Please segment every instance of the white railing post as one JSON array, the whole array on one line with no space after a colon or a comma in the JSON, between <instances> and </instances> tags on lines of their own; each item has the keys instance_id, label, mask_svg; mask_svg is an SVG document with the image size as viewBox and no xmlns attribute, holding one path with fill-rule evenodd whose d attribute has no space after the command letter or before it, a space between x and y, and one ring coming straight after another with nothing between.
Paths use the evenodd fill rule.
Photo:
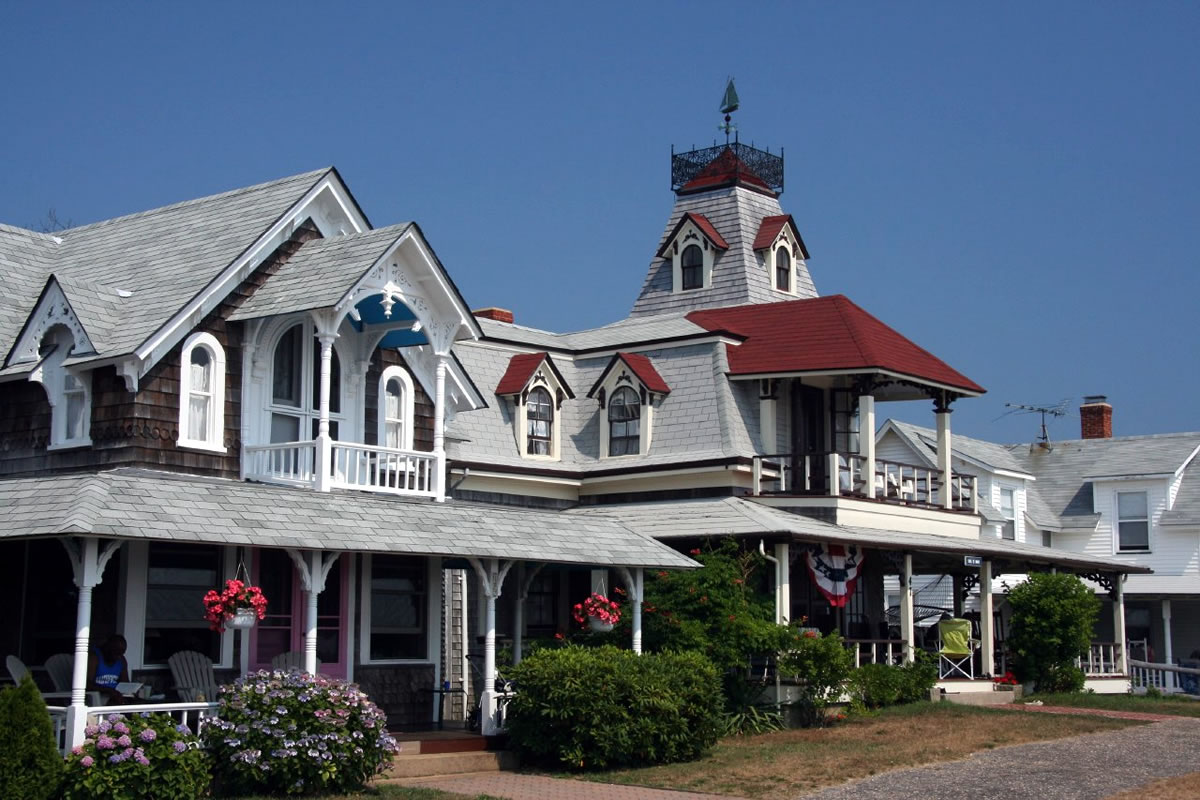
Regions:
<instances>
[{"instance_id":1,"label":"white railing post","mask_svg":"<svg viewBox=\"0 0 1200 800\"><path fill-rule=\"evenodd\" d=\"M828 456L828 471L830 496L837 497L840 493L840 461L838 453L832 451Z\"/></svg>"},{"instance_id":2,"label":"white railing post","mask_svg":"<svg viewBox=\"0 0 1200 800\"><path fill-rule=\"evenodd\" d=\"M753 496L758 496L762 494L761 488L762 468L762 456L754 456L752 463Z\"/></svg>"},{"instance_id":3,"label":"white railing post","mask_svg":"<svg viewBox=\"0 0 1200 800\"><path fill-rule=\"evenodd\" d=\"M937 447L938 469L941 475L942 485L942 496L939 504L944 508L948 509L952 508L951 463L951 455L950 410L947 403L943 401L935 402L937 429Z\"/></svg>"},{"instance_id":4,"label":"white railing post","mask_svg":"<svg viewBox=\"0 0 1200 800\"><path fill-rule=\"evenodd\" d=\"M1126 674L1128 669L1128 654L1125 644L1127 640L1126 635L1125 613L1123 587L1125 574L1117 574L1113 576L1114 592L1113 604L1115 640L1121 644L1121 662L1118 669L1121 674ZM1147 655L1144 649L1143 656Z\"/></svg>"}]
</instances>

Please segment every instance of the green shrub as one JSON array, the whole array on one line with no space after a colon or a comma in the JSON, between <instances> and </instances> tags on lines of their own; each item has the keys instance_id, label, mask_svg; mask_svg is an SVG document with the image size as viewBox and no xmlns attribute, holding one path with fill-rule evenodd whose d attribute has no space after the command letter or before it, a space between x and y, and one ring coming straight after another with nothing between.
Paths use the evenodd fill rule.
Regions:
<instances>
[{"instance_id":1,"label":"green shrub","mask_svg":"<svg viewBox=\"0 0 1200 800\"><path fill-rule=\"evenodd\" d=\"M228 793L305 794L345 792L360 790L372 776L384 770L397 750L396 742L387 734L385 715L355 686L344 681L292 671L261 671L244 676L221 690L218 714L205 728L205 743L213 759L215 779L220 790Z\"/></svg>"},{"instance_id":2,"label":"green shrub","mask_svg":"<svg viewBox=\"0 0 1200 800\"><path fill-rule=\"evenodd\" d=\"M666 763L696 758L714 744L721 732L722 697L717 672L711 663L698 653L637 653L609 646L587 647L573 646L537 651L510 671L519 689L507 707L507 726L512 746L525 761L572 768L625 766Z\"/></svg>"},{"instance_id":3,"label":"green shrub","mask_svg":"<svg viewBox=\"0 0 1200 800\"><path fill-rule=\"evenodd\" d=\"M938 679L937 656L919 650L914 661L901 667L903 677L899 702L906 703L925 701L929 699L931 690L935 685Z\"/></svg>"},{"instance_id":4,"label":"green shrub","mask_svg":"<svg viewBox=\"0 0 1200 800\"><path fill-rule=\"evenodd\" d=\"M801 697L798 703L800 723L805 727L825 725L826 720L825 711L828 705L839 696L843 685L853 670L853 654L844 647L841 637L836 633L820 636L813 632L807 632L793 638L786 651L779 656L778 667L782 676L792 676L799 681L801 688Z\"/></svg>"},{"instance_id":5,"label":"green shrub","mask_svg":"<svg viewBox=\"0 0 1200 800\"><path fill-rule=\"evenodd\" d=\"M63 800L157 800L167 798L190 800L207 796L211 782L205 754L199 747L199 741L186 726L179 725L167 714L130 714L110 713L85 729L86 740L67 760L62 796Z\"/></svg>"},{"instance_id":6,"label":"green shrub","mask_svg":"<svg viewBox=\"0 0 1200 800\"><path fill-rule=\"evenodd\" d=\"M1084 671L1072 664L1067 665L1056 665L1048 670L1038 684L1038 692L1061 693L1075 693L1083 691L1086 681L1086 677Z\"/></svg>"},{"instance_id":7,"label":"green shrub","mask_svg":"<svg viewBox=\"0 0 1200 800\"><path fill-rule=\"evenodd\" d=\"M53 797L57 789L62 773L62 759L57 748L50 719L44 701L30 677L26 676L19 685L0 690L0 728L10 732L10 738L0 750L0 797L36 800Z\"/></svg>"},{"instance_id":8,"label":"green shrub","mask_svg":"<svg viewBox=\"0 0 1200 800\"><path fill-rule=\"evenodd\" d=\"M930 690L937 681L937 667L925 653L919 653L916 662L899 666L880 664L866 664L853 671L848 682L849 691L853 699L864 708L873 709L899 704L916 702L928 699Z\"/></svg>"},{"instance_id":9,"label":"green shrub","mask_svg":"<svg viewBox=\"0 0 1200 800\"><path fill-rule=\"evenodd\" d=\"M1012 616L1008 643L1015 660L1014 669L1021 681L1035 681L1037 691L1048 691L1051 684L1062 685L1075 685L1075 675L1067 668L1074 668L1076 658L1088 649L1097 615L1101 604L1093 592L1077 576L1066 574L1034 573L1029 575L1027 581L1013 588L1008 595ZM1076 691L1084 685L1079 681Z\"/></svg>"}]
</instances>

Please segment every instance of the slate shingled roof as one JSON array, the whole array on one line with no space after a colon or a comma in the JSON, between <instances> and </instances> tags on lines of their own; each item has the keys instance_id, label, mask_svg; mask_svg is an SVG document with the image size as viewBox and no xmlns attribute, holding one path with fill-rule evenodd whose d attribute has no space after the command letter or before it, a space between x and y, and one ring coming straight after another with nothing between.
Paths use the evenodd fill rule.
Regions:
<instances>
[{"instance_id":1,"label":"slate shingled roof","mask_svg":"<svg viewBox=\"0 0 1200 800\"><path fill-rule=\"evenodd\" d=\"M817 372L836 369L880 369L945 386L971 394L983 394L983 388L936 357L869 314L844 296L835 295L820 298L693 311L687 315L688 319L712 331L727 331L747 337L747 342L729 348L730 372L735 375L806 372Z\"/></svg>"},{"instance_id":2,"label":"slate shingled roof","mask_svg":"<svg viewBox=\"0 0 1200 800\"><path fill-rule=\"evenodd\" d=\"M1028 466L1015 456L1007 446L952 433L952 449L954 453L974 462L981 464L992 470L1002 470L1029 475ZM931 465L936 464L937 442L937 433L932 429L893 419L888 421L905 440L919 453L925 456Z\"/></svg>"},{"instance_id":3,"label":"slate shingled roof","mask_svg":"<svg viewBox=\"0 0 1200 800\"><path fill-rule=\"evenodd\" d=\"M606 516L568 517L561 512L522 510L451 501L443 503L382 497L354 492L325 493L227 480L198 478L144 470L122 469L105 472L0 480L0 537L28 537L75 534L122 538L423 555L514 559L569 564L599 564L669 568L696 567L692 560Z\"/></svg>"},{"instance_id":4,"label":"slate shingled roof","mask_svg":"<svg viewBox=\"0 0 1200 800\"><path fill-rule=\"evenodd\" d=\"M5 226L0 229L0 279L6 298L0 302L0 341L13 343L51 273L58 278L97 351L96 359L132 353L231 263L331 169L323 169L228 192L61 231L50 237Z\"/></svg>"},{"instance_id":5,"label":"slate shingled roof","mask_svg":"<svg viewBox=\"0 0 1200 800\"><path fill-rule=\"evenodd\" d=\"M978 539L838 525L774 508L744 498L727 497L582 507L565 512L570 516L604 515L619 520L632 528L664 541L697 539L723 536L764 537L786 534L799 541L843 543L938 554L968 554L1033 564L1053 564L1074 569L1150 573L1150 568L1133 567L1126 563L1072 552L996 539Z\"/></svg>"}]
</instances>

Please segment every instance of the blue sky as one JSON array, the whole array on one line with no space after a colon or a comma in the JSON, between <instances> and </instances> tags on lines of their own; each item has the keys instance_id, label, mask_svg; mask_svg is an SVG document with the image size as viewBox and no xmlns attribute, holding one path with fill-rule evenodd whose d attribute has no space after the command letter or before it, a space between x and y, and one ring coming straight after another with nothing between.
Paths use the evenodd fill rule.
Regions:
<instances>
[{"instance_id":1,"label":"blue sky","mask_svg":"<svg viewBox=\"0 0 1200 800\"><path fill-rule=\"evenodd\" d=\"M1200 394L1195 323L1200 284L1195 236L1200 218L1200 5L1193 3L621 3L587 4L227 3L181 4L12 3L0 5L0 72L6 79L0 126L0 222L35 227L50 208L77 225L334 164L376 225L416 219L471 304L511 307L520 323L561 331L590 327L626 316L671 209L669 152L713 143L726 76L735 76L743 107L736 115L743 141L786 150L785 210L794 215L812 256L809 266L821 294L842 293L988 388L988 395L956 404L954 431L1002 441L1033 440L1037 418L1005 414L1004 403L1055 404L1066 398L1073 413L1051 425L1052 439L1078 436L1078 399L1094 392L1110 396L1117 435L1200 429L1192 403ZM881 405L879 413L932 425L930 403Z\"/></svg>"}]
</instances>

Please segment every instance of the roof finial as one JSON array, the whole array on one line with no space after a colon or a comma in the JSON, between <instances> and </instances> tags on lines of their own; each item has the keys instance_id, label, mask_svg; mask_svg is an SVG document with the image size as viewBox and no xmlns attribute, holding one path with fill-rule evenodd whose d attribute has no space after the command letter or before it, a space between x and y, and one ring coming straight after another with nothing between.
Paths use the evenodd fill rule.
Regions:
<instances>
[{"instance_id":1,"label":"roof finial","mask_svg":"<svg viewBox=\"0 0 1200 800\"><path fill-rule=\"evenodd\" d=\"M734 84L734 80L731 76L728 80L720 107L720 111L724 115L724 124L719 126L718 129L724 131L726 138L726 143L728 146L730 133L737 130L737 126L731 122L731 113L739 109L739 101Z\"/></svg>"}]
</instances>

